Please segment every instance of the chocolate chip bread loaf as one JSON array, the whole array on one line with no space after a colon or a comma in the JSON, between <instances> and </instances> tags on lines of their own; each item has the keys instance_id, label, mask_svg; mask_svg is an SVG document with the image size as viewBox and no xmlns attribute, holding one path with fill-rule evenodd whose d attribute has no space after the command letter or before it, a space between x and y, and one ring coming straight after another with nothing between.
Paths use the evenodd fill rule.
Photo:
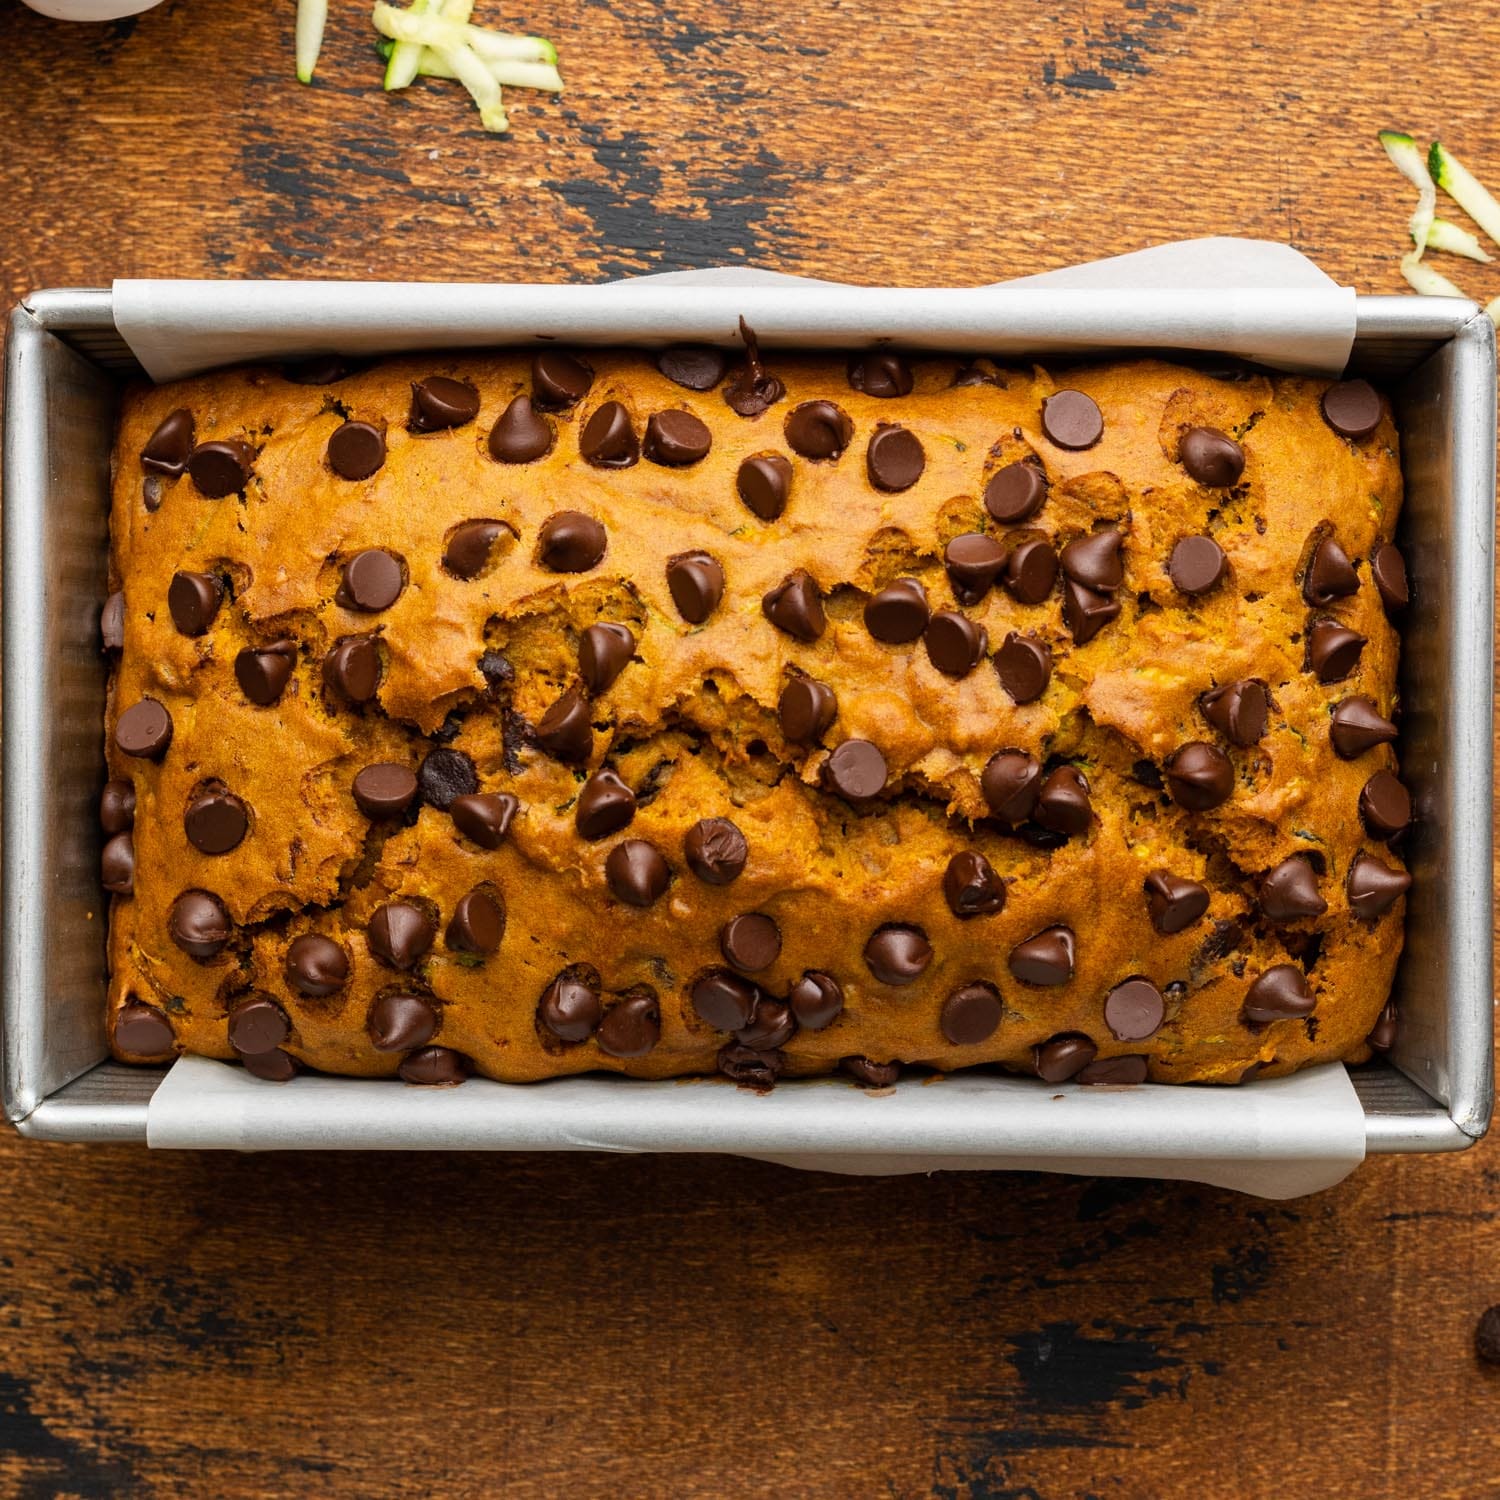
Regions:
<instances>
[{"instance_id":1,"label":"chocolate chip bread loaf","mask_svg":"<svg viewBox=\"0 0 1500 1500\"><path fill-rule=\"evenodd\" d=\"M645 1077L717 1072L754 1085L837 1069L882 1084L906 1065L997 1065L1057 1082L1233 1082L1389 1046L1406 874L1397 851L1412 813L1393 752L1398 615L1408 596L1392 536L1402 496L1396 431L1370 386L1133 362L1056 373L879 352L842 360L755 352L740 358L709 349L442 357L230 371L130 394L119 425L105 644L115 655L102 816L110 918L110 1032L119 1057L148 1061L188 1049L282 1080L301 1067L444 1084L474 1071L509 1081L603 1069Z\"/></svg>"}]
</instances>

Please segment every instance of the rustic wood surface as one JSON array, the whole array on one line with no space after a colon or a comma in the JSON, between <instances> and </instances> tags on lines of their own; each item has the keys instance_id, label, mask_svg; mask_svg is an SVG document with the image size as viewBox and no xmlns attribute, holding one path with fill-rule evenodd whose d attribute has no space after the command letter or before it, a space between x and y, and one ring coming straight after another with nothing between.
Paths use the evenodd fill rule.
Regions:
<instances>
[{"instance_id":1,"label":"rustic wood surface","mask_svg":"<svg viewBox=\"0 0 1500 1500\"><path fill-rule=\"evenodd\" d=\"M17 1495L869 1495L983 1497L1485 1496L1500 1493L1500 1377L1473 1357L1473 1321L1500 1293L1500 1155L1490 1145L1453 1159L1374 1160L1338 1189L1279 1207L1193 1186L973 1174L860 1182L723 1159L149 1156L143 1149L43 1147L0 1136L0 1492ZM173 0L136 21L68 28L0 0L0 275L8 292L139 274L562 279L738 261L870 282L981 282L1183 236L1237 232L1288 241L1361 290L1394 292L1409 195L1373 139L1389 123L1444 140L1500 179L1500 126L1490 70L1500 4L1309 5L1287 0L836 0L541 0L487 17L554 37L570 89L561 103L513 92L511 137L488 139L452 83L384 98L363 3L336 3L316 86L292 80L292 0ZM1452 264L1460 282L1486 298L1500 292L1500 269Z\"/></svg>"}]
</instances>

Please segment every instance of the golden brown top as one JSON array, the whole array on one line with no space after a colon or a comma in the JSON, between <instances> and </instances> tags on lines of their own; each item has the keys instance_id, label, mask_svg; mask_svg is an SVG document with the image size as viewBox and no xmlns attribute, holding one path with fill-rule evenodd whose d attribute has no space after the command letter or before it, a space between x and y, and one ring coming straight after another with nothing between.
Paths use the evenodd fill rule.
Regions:
<instances>
[{"instance_id":1,"label":"golden brown top","mask_svg":"<svg viewBox=\"0 0 1500 1500\"><path fill-rule=\"evenodd\" d=\"M392 1074L420 1037L508 1080L605 1067L651 1077L712 1070L731 1028L745 1033L730 1074L825 1072L842 1057L1032 1068L1034 1045L1078 1032L1105 1058L1145 1056L1153 1079L1236 1081L1253 1062L1279 1072L1317 1058L1362 1055L1400 951L1401 866L1384 839L1403 819L1390 744L1400 588L1391 538L1402 495L1395 428L1368 387L1128 362L1052 375L935 359L768 357L762 383L703 354L664 360L689 389L639 352L546 353L392 360L318 386L247 368L132 393L121 418L113 503L113 578L125 595L110 720L110 774L134 782L133 877L114 876L111 1003L121 1052L278 1053L339 1073Z\"/></svg>"}]
</instances>

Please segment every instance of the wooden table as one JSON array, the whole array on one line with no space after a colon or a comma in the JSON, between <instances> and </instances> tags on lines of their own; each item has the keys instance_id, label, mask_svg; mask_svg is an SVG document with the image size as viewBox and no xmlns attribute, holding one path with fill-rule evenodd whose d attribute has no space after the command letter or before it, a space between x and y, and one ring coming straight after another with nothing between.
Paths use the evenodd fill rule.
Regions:
<instances>
[{"instance_id":1,"label":"wooden table","mask_svg":"<svg viewBox=\"0 0 1500 1500\"><path fill-rule=\"evenodd\" d=\"M1499 1157L1488 1145L1455 1159L1376 1159L1335 1191L1281 1206L1191 1186L979 1174L855 1181L724 1159L148 1156L144 1149L43 1147L0 1136L0 1490L21 1496L370 1494L472 1496L817 1494L982 1497L1484 1496L1500 1493L1500 1379L1471 1353L1473 1321L1500 1294ZM1500 180L1500 122L1488 69L1500 4L1434 3L1395 8L1266 0L809 0L795 7L758 0L542 0L503 19L554 37L570 88L562 103L514 92L512 136L487 139L454 84L384 98L363 5L337 3L316 86L292 81L291 0L174 0L142 18L89 29L47 23L12 2L1 9L0 274L8 291L137 275L584 279L713 263L749 263L872 282L982 282L1183 236L1237 232L1288 241L1361 290L1394 292L1410 196L1373 139L1386 124L1434 134ZM1451 266L1482 297L1500 293L1500 270Z\"/></svg>"}]
</instances>

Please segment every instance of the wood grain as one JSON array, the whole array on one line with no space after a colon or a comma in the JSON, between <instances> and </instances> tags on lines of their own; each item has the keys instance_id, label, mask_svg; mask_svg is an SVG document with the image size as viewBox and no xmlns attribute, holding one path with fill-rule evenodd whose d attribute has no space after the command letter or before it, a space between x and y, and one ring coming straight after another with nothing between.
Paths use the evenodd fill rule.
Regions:
<instances>
[{"instance_id":1,"label":"wood grain","mask_svg":"<svg viewBox=\"0 0 1500 1500\"><path fill-rule=\"evenodd\" d=\"M339 1494L480 1496L805 1494L982 1497L1482 1496L1500 1493L1500 1374L1477 1366L1470 1343L1474 1318L1500 1296L1499 1159L1488 1144L1460 1158L1373 1161L1337 1190L1279 1207L1191 1186L980 1175L853 1181L719 1158L225 1157L31 1145L0 1135L0 1490L20 1497ZM1500 121L1480 59L1500 20L1495 2L1380 8L1242 0L741 1L539 0L503 19L557 40L570 90L559 103L514 92L511 138L486 138L452 84L383 97L363 4L338 5L315 86L291 80L292 4L174 0L138 19L92 29L51 24L12 3L0 11L4 287L101 283L118 274L586 278L725 262L873 282L976 283L1193 234L1244 233L1290 242L1360 290L1394 292L1409 194L1373 142L1389 123L1443 138L1468 161L1500 178ZM1455 265L1459 282L1484 298L1500 293L1500 269Z\"/></svg>"}]
</instances>

